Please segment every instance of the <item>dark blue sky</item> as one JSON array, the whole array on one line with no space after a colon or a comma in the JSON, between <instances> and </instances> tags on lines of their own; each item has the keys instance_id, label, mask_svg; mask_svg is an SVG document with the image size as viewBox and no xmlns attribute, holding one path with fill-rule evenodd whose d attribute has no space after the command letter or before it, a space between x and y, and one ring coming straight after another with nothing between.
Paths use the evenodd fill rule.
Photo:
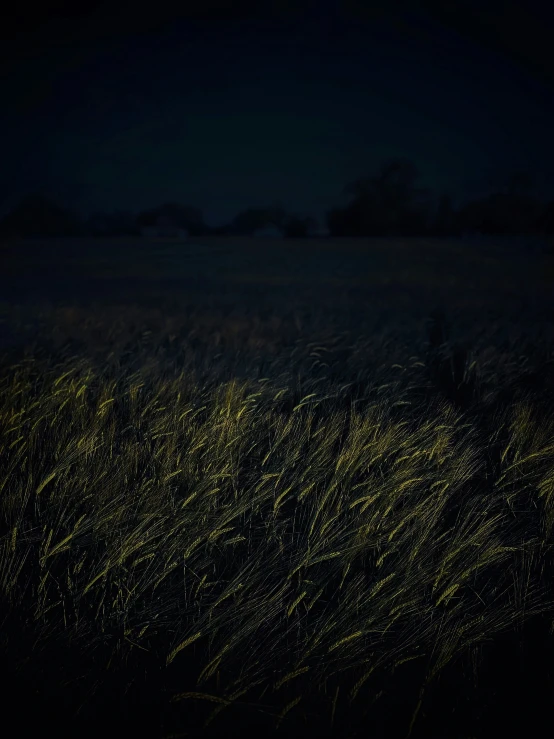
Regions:
<instances>
[{"instance_id":1,"label":"dark blue sky","mask_svg":"<svg viewBox=\"0 0 554 739\"><path fill-rule=\"evenodd\" d=\"M110 4L64 20L51 14L14 24L4 31L0 92L4 106L0 127L4 208L25 191L39 189L84 212L99 209L126 208L136 210L172 199L202 208L209 224L223 223L244 207L281 202L285 207L321 217L327 208L342 201L342 187L358 177L372 173L384 158L396 155L409 156L421 170L422 184L463 197L511 169L522 168L535 174L539 187L546 191L554 173L554 75L541 49L550 18L542 18L532 2L524 10L509 3L495 4L497 16L481 12L486 3L445 3L437 10L432 3L378 4L367 6L328 0L254 3L267 9L253 13L250 2L236 3L230 13L223 4L204 2L198 12L178 10L160 3L155 18ZM497 15L510 5L512 15Z\"/></svg>"}]
</instances>

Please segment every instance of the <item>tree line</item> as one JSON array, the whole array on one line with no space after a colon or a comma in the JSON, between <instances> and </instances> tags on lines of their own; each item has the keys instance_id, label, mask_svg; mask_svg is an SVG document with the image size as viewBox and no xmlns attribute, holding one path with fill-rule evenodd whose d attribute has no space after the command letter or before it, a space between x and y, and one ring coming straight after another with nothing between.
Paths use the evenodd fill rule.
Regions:
<instances>
[{"instance_id":1,"label":"tree line","mask_svg":"<svg viewBox=\"0 0 554 739\"><path fill-rule=\"evenodd\" d=\"M435 194L419 185L419 171L409 159L395 158L384 161L374 175L360 178L344 188L347 205L330 209L326 214L326 232L332 237L455 237L470 233L489 235L552 235L554 231L554 200L543 200L534 195L532 179L526 173L515 171L484 195L457 206L448 192ZM202 209L172 201L136 214L123 210L95 213L85 219L43 195L35 193L25 196L0 222L0 236L29 238L90 236L95 237L110 237L137 236L149 229L178 228L193 236L212 235L253 235L271 226L286 237L299 238L318 235L318 225L312 217L296 213L287 213L281 205L244 209L227 224L214 228L205 224Z\"/></svg>"}]
</instances>

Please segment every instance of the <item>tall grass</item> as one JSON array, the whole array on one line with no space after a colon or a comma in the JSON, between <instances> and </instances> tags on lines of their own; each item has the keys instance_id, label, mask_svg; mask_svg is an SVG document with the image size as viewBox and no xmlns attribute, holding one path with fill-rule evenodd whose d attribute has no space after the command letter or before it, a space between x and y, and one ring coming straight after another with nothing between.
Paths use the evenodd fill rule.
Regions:
<instances>
[{"instance_id":1,"label":"tall grass","mask_svg":"<svg viewBox=\"0 0 554 739\"><path fill-rule=\"evenodd\" d=\"M53 309L47 312L41 338L16 355L7 353L0 369L0 584L5 624L20 623L33 636L34 654L98 654L103 671L147 658L172 677L171 701L179 705L199 704L202 721L214 726L238 709L263 714L271 726L286 727L292 716L319 718L326 727L344 726L366 710L386 678L412 663L416 668L415 702L407 733L415 725L427 690L447 666L491 638L541 613L553 618L553 590L545 575L551 562L554 520L554 414L548 381L537 396L528 358L519 354L520 336L495 347L487 337L466 350L451 346L440 317L410 346L388 326L357 338L326 323L316 333L304 331L301 316L236 319L197 317L187 325L177 319L148 327L148 311ZM535 355L536 373L552 378L548 347ZM72 325L82 344L71 343Z\"/></svg>"}]
</instances>

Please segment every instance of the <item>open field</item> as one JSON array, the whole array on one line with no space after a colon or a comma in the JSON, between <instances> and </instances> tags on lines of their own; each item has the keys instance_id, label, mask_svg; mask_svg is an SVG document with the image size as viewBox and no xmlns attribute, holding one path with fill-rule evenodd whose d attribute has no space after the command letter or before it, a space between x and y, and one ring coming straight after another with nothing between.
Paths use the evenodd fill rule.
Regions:
<instances>
[{"instance_id":1,"label":"open field","mask_svg":"<svg viewBox=\"0 0 554 739\"><path fill-rule=\"evenodd\" d=\"M554 620L554 314L551 294L552 256L503 250L502 245L411 241L280 242L198 239L189 244L126 242L21 243L3 245L0 260L0 640L11 688L5 695L5 706L27 704L29 716L13 711L23 734L39 716L42 729L64 736L112 734L151 737L255 735L274 731L283 736L465 737L520 736L533 721L547 723L554 695L552 624Z\"/></svg>"}]
</instances>

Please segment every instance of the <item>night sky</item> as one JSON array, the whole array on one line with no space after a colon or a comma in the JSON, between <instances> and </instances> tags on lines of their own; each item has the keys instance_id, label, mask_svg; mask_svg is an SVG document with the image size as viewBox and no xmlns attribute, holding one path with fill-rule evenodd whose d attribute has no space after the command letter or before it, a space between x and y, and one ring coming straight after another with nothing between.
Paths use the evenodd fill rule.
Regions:
<instances>
[{"instance_id":1,"label":"night sky","mask_svg":"<svg viewBox=\"0 0 554 739\"><path fill-rule=\"evenodd\" d=\"M478 192L491 180L519 167L534 174L538 191L551 195L554 176L554 64L547 53L554 26L541 4L479 1L406 3L317 0L224 3L205 0L197 4L152 2L149 13L116 3L85 3L72 11L52 2L36 16L25 8L1 29L0 127L1 143L0 209L7 210L26 192L39 190L84 213L121 208L135 211L171 200L201 208L210 226L230 220L240 209L280 202L288 209L321 218L327 208L343 203L342 189L353 179L373 173L383 159L392 156L409 156L422 172L421 184L463 198Z\"/></svg>"}]
</instances>

